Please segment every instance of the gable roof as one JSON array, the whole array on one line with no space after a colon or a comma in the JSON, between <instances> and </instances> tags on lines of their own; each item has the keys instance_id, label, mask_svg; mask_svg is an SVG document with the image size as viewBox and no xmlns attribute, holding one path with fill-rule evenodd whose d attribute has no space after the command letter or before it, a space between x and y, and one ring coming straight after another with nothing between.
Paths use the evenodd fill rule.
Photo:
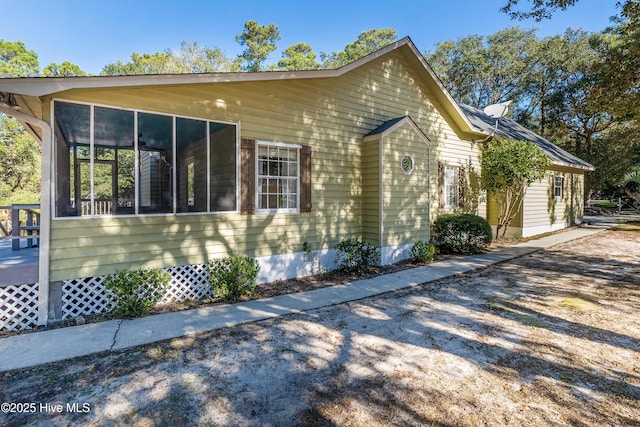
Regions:
<instances>
[{"instance_id":1,"label":"gable roof","mask_svg":"<svg viewBox=\"0 0 640 427\"><path fill-rule=\"evenodd\" d=\"M455 101L409 37L405 37L353 62L336 69L296 71L242 72L225 72L194 74L175 74L112 76L52 77L11 78L0 79L0 92L11 93L16 96L18 103L36 117L41 118L41 110L38 97L45 96L72 89L141 87L171 85L185 85L215 83L271 81L324 78L336 78L393 52L401 53L412 67L414 67L427 85L440 108L448 115L465 135L479 136L478 129L473 126L460 107Z\"/></svg>"},{"instance_id":2,"label":"gable roof","mask_svg":"<svg viewBox=\"0 0 640 427\"><path fill-rule=\"evenodd\" d=\"M379 137L383 138L390 134L403 125L408 124L414 131L427 145L431 142L426 135L411 118L410 116L402 116L386 121L364 136L364 141L374 139Z\"/></svg>"},{"instance_id":3,"label":"gable roof","mask_svg":"<svg viewBox=\"0 0 640 427\"><path fill-rule=\"evenodd\" d=\"M474 126L485 132L493 132L495 128L495 134L508 139L528 141L536 145L543 150L545 154L549 157L554 165L564 166L582 169L591 171L595 169L591 164L569 153L532 131L528 129L511 119L507 118L502 118L498 119L498 125L496 130L496 119L489 116L479 109L465 104L460 104L460 106Z\"/></svg>"}]
</instances>

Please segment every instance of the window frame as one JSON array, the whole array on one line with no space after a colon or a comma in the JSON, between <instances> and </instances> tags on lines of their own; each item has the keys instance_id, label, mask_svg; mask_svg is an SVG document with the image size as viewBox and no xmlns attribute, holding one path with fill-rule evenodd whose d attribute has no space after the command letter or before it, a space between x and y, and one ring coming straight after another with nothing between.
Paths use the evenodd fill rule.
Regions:
<instances>
[{"instance_id":1,"label":"window frame","mask_svg":"<svg viewBox=\"0 0 640 427\"><path fill-rule=\"evenodd\" d=\"M296 144L259 140L255 140L255 214L269 215L285 213L286 214L296 214L300 213L301 170L301 153L302 145ZM261 198L260 179L272 177L269 175L261 175L259 166L260 164L260 147L275 147L296 150L297 154L296 158L297 170L295 178L296 182L296 208L261 208Z\"/></svg>"},{"instance_id":2,"label":"window frame","mask_svg":"<svg viewBox=\"0 0 640 427\"><path fill-rule=\"evenodd\" d=\"M162 112L135 108L130 108L107 104L88 102L56 97L50 100L50 123L55 123L55 102L61 102L70 104L85 105L90 107L90 145L89 149L90 155L91 199L94 199L94 175L93 166L95 158L94 143L94 113L95 107L106 108L123 111L132 112L134 117L134 127L135 189L135 212L131 214L114 214L102 215L98 214L67 216L58 216L56 208L57 183L55 178L51 182L51 206L53 220L74 220L92 218L131 218L155 216L211 215L221 215L240 212L240 177L241 173L240 166L240 145L241 123L237 121L214 120L200 117L166 113ZM138 118L139 113L158 115L172 118L173 126L172 137L172 191L173 205L172 212L156 213L146 213L140 212L139 180L140 167L139 163ZM180 118L201 121L205 123L206 135L207 211L199 212L178 212L177 200L178 196L176 169L176 164L178 160L176 130L176 121ZM235 126L234 144L235 158L235 209L226 211L211 211L211 166L210 158L211 146L210 129L211 123ZM57 174L57 144L53 143L53 150L52 174Z\"/></svg>"},{"instance_id":3,"label":"window frame","mask_svg":"<svg viewBox=\"0 0 640 427\"><path fill-rule=\"evenodd\" d=\"M444 209L450 211L454 210L459 208L460 196L459 186L460 174L460 167L456 165L448 164L445 163L443 169L443 181ZM448 176L447 171L452 169L453 173L453 187L454 199L453 204L450 204L449 189L450 185L448 183Z\"/></svg>"},{"instance_id":4,"label":"window frame","mask_svg":"<svg viewBox=\"0 0 640 427\"><path fill-rule=\"evenodd\" d=\"M554 176L553 187L553 195L556 200L561 200L564 196L564 183L565 177L561 175L556 175Z\"/></svg>"}]
</instances>

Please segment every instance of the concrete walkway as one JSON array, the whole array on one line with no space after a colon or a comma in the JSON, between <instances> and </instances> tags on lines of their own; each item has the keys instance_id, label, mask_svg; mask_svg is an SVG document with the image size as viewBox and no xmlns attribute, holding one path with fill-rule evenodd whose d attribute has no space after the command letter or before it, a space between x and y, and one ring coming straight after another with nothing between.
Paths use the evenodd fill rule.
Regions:
<instances>
[{"instance_id":1,"label":"concrete walkway","mask_svg":"<svg viewBox=\"0 0 640 427\"><path fill-rule=\"evenodd\" d=\"M566 231L480 255L457 258L433 263L425 266L340 285L310 291L239 303L194 309L125 320L115 320L12 336L0 340L0 371L24 368L100 352L124 349L130 347L265 319L306 311L343 302L352 301L437 280L509 260L542 249L572 240L588 236L608 228L610 224L596 224Z\"/></svg>"}]
</instances>

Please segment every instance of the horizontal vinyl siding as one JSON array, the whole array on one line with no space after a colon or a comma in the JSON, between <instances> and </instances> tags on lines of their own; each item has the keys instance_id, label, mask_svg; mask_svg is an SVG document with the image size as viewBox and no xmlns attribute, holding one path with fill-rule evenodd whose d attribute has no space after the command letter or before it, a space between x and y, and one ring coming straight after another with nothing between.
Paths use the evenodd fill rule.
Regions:
<instances>
[{"instance_id":1,"label":"horizontal vinyl siding","mask_svg":"<svg viewBox=\"0 0 640 427\"><path fill-rule=\"evenodd\" d=\"M573 198L573 202L567 212L571 215L568 216L569 222L577 224L582 222L584 213L584 180L585 178L584 173L573 173L572 178L571 197Z\"/></svg>"},{"instance_id":2,"label":"horizontal vinyl siding","mask_svg":"<svg viewBox=\"0 0 640 427\"><path fill-rule=\"evenodd\" d=\"M380 197L380 182L379 165L380 161L379 148L379 140L364 142L363 161L363 205L362 209L363 233L363 240L376 246L380 246L380 220L379 215Z\"/></svg>"},{"instance_id":3,"label":"horizontal vinyl siding","mask_svg":"<svg viewBox=\"0 0 640 427\"><path fill-rule=\"evenodd\" d=\"M383 246L395 246L429 239L429 148L407 124L384 139L383 144L383 166L384 170L383 181ZM414 161L414 169L412 173L407 175L401 170L400 163L402 155L410 155Z\"/></svg>"},{"instance_id":4,"label":"horizontal vinyl siding","mask_svg":"<svg viewBox=\"0 0 640 427\"><path fill-rule=\"evenodd\" d=\"M76 90L58 94L57 98L213 120L239 123L242 138L308 145L312 147L312 209L311 213L267 216L232 214L71 219L53 220L51 228L51 280L58 280L111 273L117 268L131 268L143 265L156 267L206 262L210 258L231 254L254 256L264 256L303 251L302 245L306 241L314 249L332 248L342 239L363 235L364 230L371 239L373 219L376 215L370 203L363 203L362 137L385 121L408 114L434 143L434 149L442 151L442 145L458 144L458 137L430 100L429 90L413 70L408 69L401 52L383 57L338 78L203 84L179 86ZM431 200L435 199L435 179L431 174Z\"/></svg>"},{"instance_id":5,"label":"horizontal vinyl siding","mask_svg":"<svg viewBox=\"0 0 640 427\"><path fill-rule=\"evenodd\" d=\"M488 196L486 204L487 208L487 219L490 225L496 226L498 222L499 210L499 205L494 197ZM509 227L522 228L522 208L518 212L512 221Z\"/></svg>"},{"instance_id":6,"label":"horizontal vinyl siding","mask_svg":"<svg viewBox=\"0 0 640 427\"><path fill-rule=\"evenodd\" d=\"M524 205L524 228L532 227L551 226L561 224L567 225L581 221L583 209L584 175L580 173L574 173L558 170L550 170L542 180L533 184L527 192ZM555 198L553 194L554 180L556 176L564 176L564 189L562 198Z\"/></svg>"},{"instance_id":7,"label":"horizontal vinyl siding","mask_svg":"<svg viewBox=\"0 0 640 427\"><path fill-rule=\"evenodd\" d=\"M544 178L532 184L527 191L524 202L523 228L531 227L551 225L562 222L564 214L565 206L564 200L556 200L553 196L553 181L555 174L548 171Z\"/></svg>"}]
</instances>

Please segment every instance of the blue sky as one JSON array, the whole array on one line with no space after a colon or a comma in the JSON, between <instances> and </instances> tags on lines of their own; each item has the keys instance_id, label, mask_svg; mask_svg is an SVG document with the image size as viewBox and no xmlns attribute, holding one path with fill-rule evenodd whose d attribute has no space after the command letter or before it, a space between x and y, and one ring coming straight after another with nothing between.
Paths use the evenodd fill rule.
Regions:
<instances>
[{"instance_id":1,"label":"blue sky","mask_svg":"<svg viewBox=\"0 0 640 427\"><path fill-rule=\"evenodd\" d=\"M128 60L132 52L149 53L179 48L181 41L196 42L203 46L220 47L229 57L235 57L243 48L235 42L235 35L242 33L244 22L252 19L261 24L277 24L283 36L269 62L277 62L286 46L302 41L310 44L317 53L341 50L363 31L375 28L395 28L399 37L410 36L421 51L434 50L436 42L459 38L473 34L488 35L511 26L538 28L539 37L563 33L567 28L582 28L588 31L599 31L609 26L609 17L616 14L615 0L580 0L576 6L555 14L553 19L539 23L532 21L513 21L498 9L508 0L370 0L366 1L324 0L315 2L252 0L228 1L203 0L0 0L3 18L0 27L0 38L10 41L23 41L27 47L38 54L41 68L52 62L70 61L89 73L98 74L105 64Z\"/></svg>"}]
</instances>

